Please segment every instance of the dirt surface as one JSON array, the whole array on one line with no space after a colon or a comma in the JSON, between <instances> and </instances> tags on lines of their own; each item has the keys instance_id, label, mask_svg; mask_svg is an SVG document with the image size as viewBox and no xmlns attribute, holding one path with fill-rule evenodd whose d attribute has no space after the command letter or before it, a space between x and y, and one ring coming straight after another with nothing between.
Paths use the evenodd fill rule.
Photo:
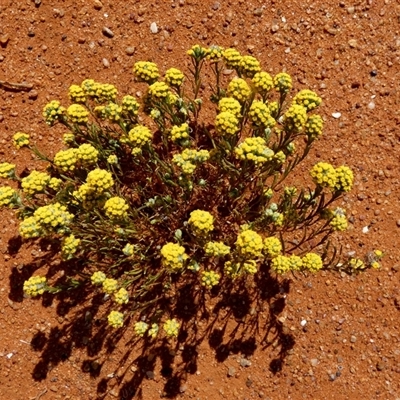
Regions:
<instances>
[{"instance_id":1,"label":"dirt surface","mask_svg":"<svg viewBox=\"0 0 400 400\"><path fill-rule=\"evenodd\" d=\"M361 256L377 247L386 253L381 269L354 276L323 272L316 276L289 276L278 286L273 282L267 287L263 304L254 304L238 296L232 298L226 312L216 314L212 300L208 314L217 316L212 326L200 319L197 330L172 346L164 343L153 349L134 339L132 326L117 335L103 328L98 319L101 312L92 321L93 307L102 308L97 297L82 305L76 295L34 300L23 298L22 283L38 268L57 270L57 260L44 260L37 245L23 245L18 252L17 221L12 211L0 210L0 398L6 400L175 398L210 399L400 399L400 332L398 326L400 307L400 262L399 235L400 217L399 162L400 0L329 1L325 0L247 1L114 1L102 0L22 1L0 0L0 161L16 162L19 172L37 165L26 148L16 152L11 143L12 135L19 130L28 133L42 149L52 154L63 147L61 127L47 128L41 116L43 105L56 98L67 104L67 88L87 78L114 84L122 93L135 95L142 88L133 82L132 66L138 59L157 62L161 71L171 67L188 68L185 52L194 44L236 47L241 53L255 55L271 75L285 70L295 78L293 93L306 87L315 91L324 99L320 111L325 120L324 135L312 152L310 163L320 160L351 166L355 173L355 187L339 205L348 210L351 223L342 240L345 251ZM306 176L309 163L298 167L298 174ZM25 88L11 86L6 82L29 84ZM182 293L182 309L190 307ZM152 33L150 27L155 21L158 33Z\"/></svg>"}]
</instances>

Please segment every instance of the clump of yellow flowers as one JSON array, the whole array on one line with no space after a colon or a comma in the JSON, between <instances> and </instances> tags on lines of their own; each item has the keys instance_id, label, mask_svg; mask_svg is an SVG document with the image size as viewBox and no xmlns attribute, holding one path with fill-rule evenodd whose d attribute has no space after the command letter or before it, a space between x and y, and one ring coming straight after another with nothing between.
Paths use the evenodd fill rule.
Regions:
<instances>
[{"instance_id":1,"label":"clump of yellow flowers","mask_svg":"<svg viewBox=\"0 0 400 400\"><path fill-rule=\"evenodd\" d=\"M349 273L379 267L383 252L375 249L364 258L358 257L337 263L337 253L328 246L328 237L341 235L351 224L344 209L332 205L351 189L356 178L350 165L334 165L322 160L313 164L309 171L309 185L294 175L295 170L323 135L324 118L316 112L322 101L318 94L307 88L292 94L293 80L289 73L264 69L262 60L232 48L196 45L188 50L188 65L161 67L154 62L138 60L132 65L137 87L129 87L129 92L121 94L113 83L101 83L89 78L70 86L68 92L69 104L63 105L57 100L52 100L42 108L44 120L50 127L58 123L62 147L52 158L42 153L29 135L19 131L12 136L12 144L22 152L31 151L43 165L23 168L0 159L0 178L7 181L0 189L0 206L15 209L19 220L19 234L24 241L46 238L52 243L48 250L59 249L61 270L75 275L51 285L53 275L34 276L24 281L24 294L32 297L64 290L95 294L101 297L107 311L102 321L115 329L125 326L139 338L146 340L162 337L170 339L178 338L182 322L182 294L196 307L206 309L204 302L214 296L223 302L230 296L250 290L260 297L271 274L317 273L323 269L344 270ZM190 312L191 318L197 318L202 313Z\"/></svg>"}]
</instances>

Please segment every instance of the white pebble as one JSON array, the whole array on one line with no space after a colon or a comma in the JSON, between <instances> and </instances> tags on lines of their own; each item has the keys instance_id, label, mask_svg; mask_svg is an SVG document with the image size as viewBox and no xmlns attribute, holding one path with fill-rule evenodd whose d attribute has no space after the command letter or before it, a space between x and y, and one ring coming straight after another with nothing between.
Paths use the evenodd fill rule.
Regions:
<instances>
[{"instance_id":1,"label":"white pebble","mask_svg":"<svg viewBox=\"0 0 400 400\"><path fill-rule=\"evenodd\" d=\"M341 117L341 113L339 112L334 112L336 113L332 113L332 117L336 118L337 119Z\"/></svg>"},{"instance_id":2,"label":"white pebble","mask_svg":"<svg viewBox=\"0 0 400 400\"><path fill-rule=\"evenodd\" d=\"M307 320L303 320L305 319L301 320L300 324L303 328L307 323Z\"/></svg>"},{"instance_id":3,"label":"white pebble","mask_svg":"<svg viewBox=\"0 0 400 400\"><path fill-rule=\"evenodd\" d=\"M150 26L150 29L153 34L159 33L158 32L158 27L156 23L154 22L152 22Z\"/></svg>"},{"instance_id":4,"label":"white pebble","mask_svg":"<svg viewBox=\"0 0 400 400\"><path fill-rule=\"evenodd\" d=\"M366 234L367 232L368 234L369 230L368 226L366 226L362 228L362 233Z\"/></svg>"},{"instance_id":5,"label":"white pebble","mask_svg":"<svg viewBox=\"0 0 400 400\"><path fill-rule=\"evenodd\" d=\"M110 66L110 65L109 61L105 58L104 57L102 61L105 68L109 68Z\"/></svg>"},{"instance_id":6,"label":"white pebble","mask_svg":"<svg viewBox=\"0 0 400 400\"><path fill-rule=\"evenodd\" d=\"M375 108L375 103L374 102L370 102L368 105L368 107L371 111L372 110Z\"/></svg>"}]
</instances>

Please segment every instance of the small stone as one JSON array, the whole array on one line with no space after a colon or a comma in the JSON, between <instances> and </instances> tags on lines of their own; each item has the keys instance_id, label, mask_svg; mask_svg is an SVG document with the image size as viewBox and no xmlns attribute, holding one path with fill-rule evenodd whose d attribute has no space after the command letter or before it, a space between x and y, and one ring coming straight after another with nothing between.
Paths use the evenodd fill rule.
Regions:
<instances>
[{"instance_id":1,"label":"small stone","mask_svg":"<svg viewBox=\"0 0 400 400\"><path fill-rule=\"evenodd\" d=\"M245 367L247 367L251 366L251 361L245 358L241 358L240 361L240 366Z\"/></svg>"},{"instance_id":2,"label":"small stone","mask_svg":"<svg viewBox=\"0 0 400 400\"><path fill-rule=\"evenodd\" d=\"M352 343L355 343L357 339L357 337L353 335L352 335L350 339L351 344Z\"/></svg>"},{"instance_id":3,"label":"small stone","mask_svg":"<svg viewBox=\"0 0 400 400\"><path fill-rule=\"evenodd\" d=\"M35 36L35 32L31 31L29 31L28 34L29 37L34 37Z\"/></svg>"},{"instance_id":4,"label":"small stone","mask_svg":"<svg viewBox=\"0 0 400 400\"><path fill-rule=\"evenodd\" d=\"M368 105L368 108L371 110L375 109L375 103L374 102L370 102Z\"/></svg>"},{"instance_id":5,"label":"small stone","mask_svg":"<svg viewBox=\"0 0 400 400\"><path fill-rule=\"evenodd\" d=\"M146 371L146 374L147 378L153 380L155 376L154 372L152 371Z\"/></svg>"},{"instance_id":6,"label":"small stone","mask_svg":"<svg viewBox=\"0 0 400 400\"><path fill-rule=\"evenodd\" d=\"M105 68L109 68L110 66L110 65L109 61L105 58L103 58L102 61Z\"/></svg>"},{"instance_id":7,"label":"small stone","mask_svg":"<svg viewBox=\"0 0 400 400\"><path fill-rule=\"evenodd\" d=\"M312 367L316 367L319 363L319 360L317 359L311 359L310 362Z\"/></svg>"},{"instance_id":8,"label":"small stone","mask_svg":"<svg viewBox=\"0 0 400 400\"><path fill-rule=\"evenodd\" d=\"M336 120L337 119L341 117L341 113L339 112L334 112L336 113L332 113L332 118L333 116Z\"/></svg>"},{"instance_id":9,"label":"small stone","mask_svg":"<svg viewBox=\"0 0 400 400\"><path fill-rule=\"evenodd\" d=\"M217 11L221 6L220 2L216 2L212 5L212 9L215 11Z\"/></svg>"},{"instance_id":10,"label":"small stone","mask_svg":"<svg viewBox=\"0 0 400 400\"><path fill-rule=\"evenodd\" d=\"M96 0L94 0L94 1L93 5L96 10L101 10L103 6L101 2L102 1Z\"/></svg>"},{"instance_id":11,"label":"small stone","mask_svg":"<svg viewBox=\"0 0 400 400\"><path fill-rule=\"evenodd\" d=\"M279 25L275 24L273 24L271 28L271 32L274 33L278 31L279 29Z\"/></svg>"},{"instance_id":12,"label":"small stone","mask_svg":"<svg viewBox=\"0 0 400 400\"><path fill-rule=\"evenodd\" d=\"M329 374L329 380L331 381L335 381L337 377L337 375L335 374Z\"/></svg>"},{"instance_id":13,"label":"small stone","mask_svg":"<svg viewBox=\"0 0 400 400\"><path fill-rule=\"evenodd\" d=\"M246 380L246 386L249 388L252 386L253 382L251 378L249 376Z\"/></svg>"},{"instance_id":14,"label":"small stone","mask_svg":"<svg viewBox=\"0 0 400 400\"><path fill-rule=\"evenodd\" d=\"M396 222L397 226L400 227L400 220L399 218Z\"/></svg>"},{"instance_id":15,"label":"small stone","mask_svg":"<svg viewBox=\"0 0 400 400\"><path fill-rule=\"evenodd\" d=\"M52 385L50 386L49 387L50 391L55 392L59 391L58 390L58 388L56 386Z\"/></svg>"},{"instance_id":16,"label":"small stone","mask_svg":"<svg viewBox=\"0 0 400 400\"><path fill-rule=\"evenodd\" d=\"M355 48L359 45L358 44L356 39L350 39L348 42L348 43L351 48Z\"/></svg>"},{"instance_id":17,"label":"small stone","mask_svg":"<svg viewBox=\"0 0 400 400\"><path fill-rule=\"evenodd\" d=\"M150 26L150 29L151 33L156 34L158 33L158 27L156 23L157 22L152 22Z\"/></svg>"},{"instance_id":18,"label":"small stone","mask_svg":"<svg viewBox=\"0 0 400 400\"><path fill-rule=\"evenodd\" d=\"M114 37L114 32L110 29L107 27L103 27L102 29L102 33L107 37L112 38Z\"/></svg>"},{"instance_id":19,"label":"small stone","mask_svg":"<svg viewBox=\"0 0 400 400\"><path fill-rule=\"evenodd\" d=\"M228 377L234 377L236 374L236 369L233 367L229 367L228 370Z\"/></svg>"},{"instance_id":20,"label":"small stone","mask_svg":"<svg viewBox=\"0 0 400 400\"><path fill-rule=\"evenodd\" d=\"M125 53L129 56L132 56L135 52L135 47L131 46L130 46L125 49Z\"/></svg>"},{"instance_id":21,"label":"small stone","mask_svg":"<svg viewBox=\"0 0 400 400\"><path fill-rule=\"evenodd\" d=\"M364 226L362 229L362 233L366 234L367 233L369 232L369 227L368 226Z\"/></svg>"},{"instance_id":22,"label":"small stone","mask_svg":"<svg viewBox=\"0 0 400 400\"><path fill-rule=\"evenodd\" d=\"M82 37L79 37L78 40L79 45L80 44L84 44L86 42L86 38Z\"/></svg>"},{"instance_id":23,"label":"small stone","mask_svg":"<svg viewBox=\"0 0 400 400\"><path fill-rule=\"evenodd\" d=\"M0 42L1 46L5 47L7 44L9 40L9 35L7 34L3 35L0 38Z\"/></svg>"},{"instance_id":24,"label":"small stone","mask_svg":"<svg viewBox=\"0 0 400 400\"><path fill-rule=\"evenodd\" d=\"M38 96L38 92L35 90L33 90L29 92L28 98L32 100L36 100Z\"/></svg>"},{"instance_id":25,"label":"small stone","mask_svg":"<svg viewBox=\"0 0 400 400\"><path fill-rule=\"evenodd\" d=\"M263 9L262 8L258 8L254 10L253 15L259 17L261 17L263 13Z\"/></svg>"},{"instance_id":26,"label":"small stone","mask_svg":"<svg viewBox=\"0 0 400 400\"><path fill-rule=\"evenodd\" d=\"M378 362L376 366L376 369L379 371L383 371L385 368L385 364L382 362Z\"/></svg>"},{"instance_id":27,"label":"small stone","mask_svg":"<svg viewBox=\"0 0 400 400\"><path fill-rule=\"evenodd\" d=\"M376 77L378 73L376 70L372 70L370 73L371 78L372 77Z\"/></svg>"},{"instance_id":28,"label":"small stone","mask_svg":"<svg viewBox=\"0 0 400 400\"><path fill-rule=\"evenodd\" d=\"M181 393L183 393L187 391L188 387L186 384L184 384L180 386L179 391Z\"/></svg>"}]
</instances>

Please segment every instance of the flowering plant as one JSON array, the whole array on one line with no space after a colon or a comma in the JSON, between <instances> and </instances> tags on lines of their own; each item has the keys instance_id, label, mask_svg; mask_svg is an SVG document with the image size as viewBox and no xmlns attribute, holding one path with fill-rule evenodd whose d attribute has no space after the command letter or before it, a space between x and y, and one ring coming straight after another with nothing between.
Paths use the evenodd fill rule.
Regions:
<instances>
[{"instance_id":1,"label":"flowering plant","mask_svg":"<svg viewBox=\"0 0 400 400\"><path fill-rule=\"evenodd\" d=\"M47 237L59 243L62 257L71 267L69 274L79 277L78 285L93 285L94 290L103 292L113 306L107 321L114 329L123 326L127 312L136 315L135 331L138 336L157 337L161 325L166 338L177 337L180 325L171 307L162 307L163 300L184 282L203 295L210 291L229 290L260 273L281 274L300 271L313 273L325 268L343 268L349 271L379 266L380 252L365 264L360 260L339 264L334 262L336 251L330 251L328 238L336 231L344 231L347 226L346 212L340 208L332 209L331 205L352 188L354 174L349 167L320 162L310 169L313 188L286 186L284 181L304 159L322 134L323 118L315 112L322 99L311 90L302 90L291 98L292 78L282 71L273 77L262 69L260 62L254 57L240 54L236 49L206 48L196 45L189 52L191 78L175 67L167 70L163 79L156 64L138 60L133 69L137 80L148 85L146 93L141 102L131 95L120 97L116 87L89 79L70 87L69 96L73 104L64 108L56 99L44 106L43 115L49 127L59 122L67 129L64 138L65 148L50 159L32 145L29 136L21 132L15 134L14 143L17 148L27 147L48 164L46 171L32 171L22 179L17 175L15 164L0 163L0 178L18 181L18 188L0 186L0 206L17 207L20 220L19 233L25 241ZM27 295L36 296L48 291L56 291L44 277L36 276L25 282L24 289ZM214 72L216 80L210 93L211 103L205 101L206 92L201 92L203 71L208 66ZM237 75L228 82L222 68L232 68ZM201 109L208 107L213 119L201 121ZM79 271L73 268L75 260L79 260Z\"/></svg>"}]
</instances>

